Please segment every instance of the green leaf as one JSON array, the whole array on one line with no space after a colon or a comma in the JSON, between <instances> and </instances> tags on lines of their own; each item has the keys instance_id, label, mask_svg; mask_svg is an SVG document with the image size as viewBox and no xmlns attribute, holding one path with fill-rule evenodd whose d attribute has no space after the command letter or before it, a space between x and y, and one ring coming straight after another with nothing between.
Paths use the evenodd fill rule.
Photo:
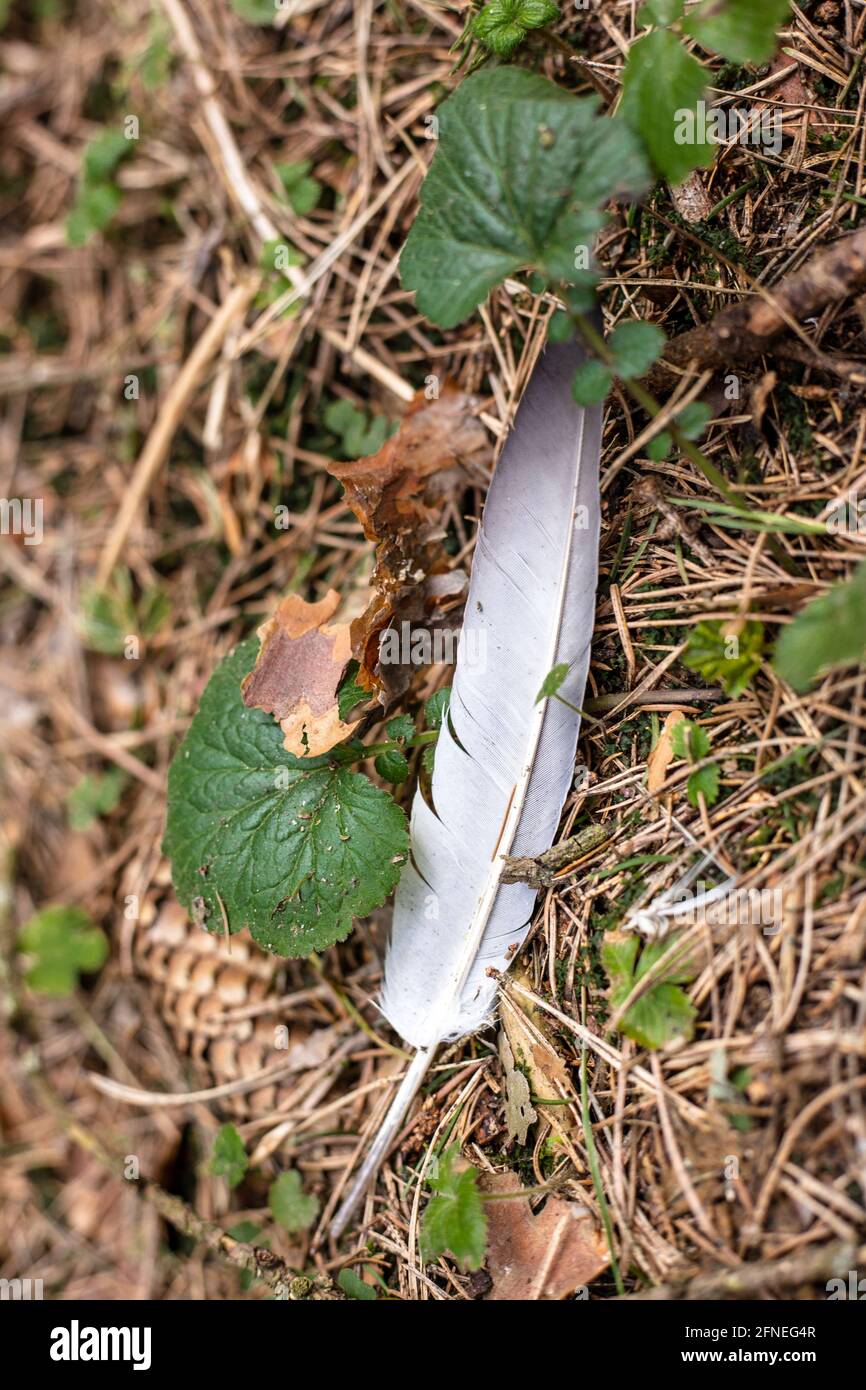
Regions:
<instances>
[{"instance_id":1,"label":"green leaf","mask_svg":"<svg viewBox=\"0 0 866 1390\"><path fill-rule=\"evenodd\" d=\"M465 319L495 285L522 267L538 270L551 280L574 280L577 254L591 247L604 220L597 209L614 191L637 191L646 185L648 171L639 142L621 120L597 118L595 98L580 98L520 67L484 69L469 76L439 108L439 136L435 156L423 186L422 203L401 256L401 271L404 287L415 291L418 310L441 327L452 327Z\"/></svg>"},{"instance_id":2,"label":"green leaf","mask_svg":"<svg viewBox=\"0 0 866 1390\"><path fill-rule=\"evenodd\" d=\"M79 831L86 830L98 817L109 814L116 808L127 781L126 775L120 768L112 768L103 774L86 774L67 796L67 818L71 829Z\"/></svg>"},{"instance_id":3,"label":"green leaf","mask_svg":"<svg viewBox=\"0 0 866 1390\"><path fill-rule=\"evenodd\" d=\"M647 1049L658 1049L679 1036L689 1040L693 1033L696 1009L680 986L691 978L693 973L686 961L675 964L628 1009L620 1022L620 1031ZM602 963L611 980L610 1005L616 1010L624 1003L637 983L658 961L676 940L675 936L662 941L644 945L638 961L639 938L632 935L622 940L605 942L602 947Z\"/></svg>"},{"instance_id":4,"label":"green leaf","mask_svg":"<svg viewBox=\"0 0 866 1390\"><path fill-rule=\"evenodd\" d=\"M687 440L696 440L704 433L712 416L712 408L700 401L694 401L684 408L675 418L676 426Z\"/></svg>"},{"instance_id":5,"label":"green leaf","mask_svg":"<svg viewBox=\"0 0 866 1390\"><path fill-rule=\"evenodd\" d=\"M603 363L596 359L591 359L578 368L572 379L572 395L577 404L586 407L602 402L609 392L613 383L612 371Z\"/></svg>"},{"instance_id":6,"label":"green leaf","mask_svg":"<svg viewBox=\"0 0 866 1390\"><path fill-rule=\"evenodd\" d=\"M490 0L468 26L472 35L499 57L508 59L530 30L552 23L559 15L558 6L551 0Z\"/></svg>"},{"instance_id":7,"label":"green leaf","mask_svg":"<svg viewBox=\"0 0 866 1390\"><path fill-rule=\"evenodd\" d=\"M459 1145L453 1145L437 1160L434 1173L427 1176L434 1193L425 1210L420 1231L420 1248L423 1262L429 1262L449 1251L463 1269L477 1269L483 1263L486 1245L487 1221L477 1184L478 1172L470 1166L459 1172L455 1166L459 1158Z\"/></svg>"},{"instance_id":8,"label":"green leaf","mask_svg":"<svg viewBox=\"0 0 866 1390\"><path fill-rule=\"evenodd\" d=\"M384 751L376 756L374 763L375 768L380 777L387 782L398 784L406 781L410 774L409 764L403 753L397 750Z\"/></svg>"},{"instance_id":9,"label":"green leaf","mask_svg":"<svg viewBox=\"0 0 866 1390\"><path fill-rule=\"evenodd\" d=\"M570 669L569 663L559 663L546 676L536 697L535 704L539 703L543 699L553 696L557 693L564 682Z\"/></svg>"},{"instance_id":10,"label":"green leaf","mask_svg":"<svg viewBox=\"0 0 866 1390\"><path fill-rule=\"evenodd\" d=\"M133 595L131 578L128 569L118 567L107 586L101 587L94 584L84 588L78 622L83 642L91 649L109 655L123 655L127 636L153 636L171 615L171 602L164 591L155 587L145 590L136 605Z\"/></svg>"},{"instance_id":11,"label":"green leaf","mask_svg":"<svg viewBox=\"0 0 866 1390\"><path fill-rule=\"evenodd\" d=\"M614 369L617 375L628 381L643 376L662 354L666 343L666 336L658 326L637 319L618 324L608 340L608 347L614 358Z\"/></svg>"},{"instance_id":12,"label":"green leaf","mask_svg":"<svg viewBox=\"0 0 866 1390\"><path fill-rule=\"evenodd\" d=\"M168 774L169 811L163 851L171 858L175 892L197 921L216 933L249 927L258 944L281 955L297 956L324 949L349 935L353 917L365 915L383 902L395 886L407 855L408 842L405 815L389 796L364 776L327 757L299 760L283 750L281 729L269 715L242 705L239 683L252 666L260 644L255 636L240 645L215 671Z\"/></svg>"},{"instance_id":13,"label":"green leaf","mask_svg":"<svg viewBox=\"0 0 866 1390\"><path fill-rule=\"evenodd\" d=\"M700 796L703 795L708 806L714 805L719 796L720 776L718 767L713 763L708 765L692 773L687 780L687 796L690 803L693 807L698 807L700 803Z\"/></svg>"},{"instance_id":14,"label":"green leaf","mask_svg":"<svg viewBox=\"0 0 866 1390\"><path fill-rule=\"evenodd\" d=\"M558 310L552 316L548 324L548 336L551 342L568 342L573 335L574 329L570 316L564 311Z\"/></svg>"},{"instance_id":15,"label":"green leaf","mask_svg":"<svg viewBox=\"0 0 866 1390\"><path fill-rule=\"evenodd\" d=\"M646 452L649 459L658 462L662 461L668 456L673 444L673 439L669 432L661 431L648 442Z\"/></svg>"},{"instance_id":16,"label":"green leaf","mask_svg":"<svg viewBox=\"0 0 866 1390\"><path fill-rule=\"evenodd\" d=\"M319 1210L320 1204L317 1198L304 1193L301 1178L297 1171L290 1170L281 1174L269 1187L268 1202L272 1214L277 1223L289 1232L296 1232L308 1229L313 1222Z\"/></svg>"},{"instance_id":17,"label":"green leaf","mask_svg":"<svg viewBox=\"0 0 866 1390\"><path fill-rule=\"evenodd\" d=\"M360 668L359 663L353 659L349 664L337 692L338 712L341 721L346 722L351 711L358 703L371 701L372 692L356 683L355 678Z\"/></svg>"},{"instance_id":18,"label":"green leaf","mask_svg":"<svg viewBox=\"0 0 866 1390\"><path fill-rule=\"evenodd\" d=\"M671 735L671 745L675 756L693 762L697 762L708 756L711 751L711 742L707 732L699 725L689 720L681 720L674 726Z\"/></svg>"},{"instance_id":19,"label":"green leaf","mask_svg":"<svg viewBox=\"0 0 866 1390\"><path fill-rule=\"evenodd\" d=\"M110 184L90 184L84 183L79 190L76 204L67 218L66 227L67 242L71 245L78 246L86 243L94 232L105 230L121 205L121 192Z\"/></svg>"},{"instance_id":20,"label":"green leaf","mask_svg":"<svg viewBox=\"0 0 866 1390\"><path fill-rule=\"evenodd\" d=\"M18 938L18 949L35 960L25 976L28 985L39 993L59 997L71 994L77 985L80 974L98 972L108 955L108 941L103 931L95 925L87 912L78 907L54 906L39 911L21 928Z\"/></svg>"},{"instance_id":21,"label":"green leaf","mask_svg":"<svg viewBox=\"0 0 866 1390\"><path fill-rule=\"evenodd\" d=\"M244 1220L226 1229L226 1233L234 1240L247 1244L255 1243L260 1233L260 1228L254 1221ZM268 1242L264 1241L263 1245L267 1246Z\"/></svg>"},{"instance_id":22,"label":"green leaf","mask_svg":"<svg viewBox=\"0 0 866 1390\"><path fill-rule=\"evenodd\" d=\"M349 1298L361 1301L377 1301L376 1290L366 1283L352 1270L345 1267L338 1275L337 1283L340 1288Z\"/></svg>"},{"instance_id":23,"label":"green leaf","mask_svg":"<svg viewBox=\"0 0 866 1390\"><path fill-rule=\"evenodd\" d=\"M623 92L620 115L643 141L653 163L661 175L673 183L680 183L692 169L712 164L715 146L704 135L697 120L697 104L703 93L706 81L706 72L699 62L685 50L675 34L665 29L658 29L640 39L631 46L623 75ZM695 115L694 121L681 118L683 111Z\"/></svg>"},{"instance_id":24,"label":"green leaf","mask_svg":"<svg viewBox=\"0 0 866 1390\"><path fill-rule=\"evenodd\" d=\"M352 460L375 453L381 448L385 441L398 428L397 424L380 415L367 416L363 411L356 409L346 398L330 402L325 408L322 417L327 428L337 435L340 441L338 456Z\"/></svg>"},{"instance_id":25,"label":"green leaf","mask_svg":"<svg viewBox=\"0 0 866 1390\"><path fill-rule=\"evenodd\" d=\"M797 691L805 691L823 670L837 665L860 662L866 652L866 562L862 562L848 581L836 585L821 597L812 601L781 634L776 647L773 664L779 675Z\"/></svg>"},{"instance_id":26,"label":"green leaf","mask_svg":"<svg viewBox=\"0 0 866 1390\"><path fill-rule=\"evenodd\" d=\"M450 703L451 691L451 686L444 686L435 692L425 703L423 711L426 726L431 729L438 729L444 721Z\"/></svg>"},{"instance_id":27,"label":"green leaf","mask_svg":"<svg viewBox=\"0 0 866 1390\"><path fill-rule=\"evenodd\" d=\"M415 734L415 722L411 715L405 714L394 717L386 723L386 731L389 738L393 740L407 740L413 738Z\"/></svg>"},{"instance_id":28,"label":"green leaf","mask_svg":"<svg viewBox=\"0 0 866 1390\"><path fill-rule=\"evenodd\" d=\"M128 140L121 131L106 129L90 140L84 150L82 167L84 178L92 184L105 183L123 159L129 156L134 146L134 141Z\"/></svg>"},{"instance_id":29,"label":"green leaf","mask_svg":"<svg viewBox=\"0 0 866 1390\"><path fill-rule=\"evenodd\" d=\"M698 672L707 682L720 681L726 693L732 698L738 698L748 686L763 663L764 627L760 622L752 620L745 622L737 632L725 631L729 625L717 620L700 621L690 632L681 660L688 669Z\"/></svg>"},{"instance_id":30,"label":"green leaf","mask_svg":"<svg viewBox=\"0 0 866 1390\"><path fill-rule=\"evenodd\" d=\"M772 57L777 45L777 32L784 24L790 12L789 0L710 0L706 1L689 13L683 24L684 31L698 41L703 48L721 55L733 63L764 63Z\"/></svg>"},{"instance_id":31,"label":"green leaf","mask_svg":"<svg viewBox=\"0 0 866 1390\"><path fill-rule=\"evenodd\" d=\"M638 12L637 17L638 23L643 26L649 26L650 24L663 25L670 24L683 16L685 6L685 0L647 0Z\"/></svg>"},{"instance_id":32,"label":"green leaf","mask_svg":"<svg viewBox=\"0 0 866 1390\"><path fill-rule=\"evenodd\" d=\"M317 206L322 192L322 185L314 178L308 176L312 161L303 160L294 162L274 164L274 168L281 182L288 201L294 212L299 216L307 215Z\"/></svg>"},{"instance_id":33,"label":"green leaf","mask_svg":"<svg viewBox=\"0 0 866 1390\"><path fill-rule=\"evenodd\" d=\"M225 1124L217 1132L211 1153L210 1171L214 1176L225 1177L230 1188L236 1187L243 1179L249 1166L249 1162L244 1143L240 1135L233 1125Z\"/></svg>"}]
</instances>

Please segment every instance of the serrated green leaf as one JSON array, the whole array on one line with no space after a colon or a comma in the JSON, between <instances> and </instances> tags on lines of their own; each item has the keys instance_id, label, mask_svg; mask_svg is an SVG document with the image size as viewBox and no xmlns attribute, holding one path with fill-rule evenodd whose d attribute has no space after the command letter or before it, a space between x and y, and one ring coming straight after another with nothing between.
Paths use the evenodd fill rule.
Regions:
<instances>
[{"instance_id":1,"label":"serrated green leaf","mask_svg":"<svg viewBox=\"0 0 866 1390\"><path fill-rule=\"evenodd\" d=\"M671 732L671 745L675 756L693 762L699 761L711 753L711 742L707 732L699 725L689 720L682 720L675 724Z\"/></svg>"},{"instance_id":2,"label":"serrated green leaf","mask_svg":"<svg viewBox=\"0 0 866 1390\"><path fill-rule=\"evenodd\" d=\"M620 1031L643 1047L656 1050L678 1037L691 1038L697 1011L680 986L691 978L692 971L688 963L679 961L670 968L659 982L653 985L630 1006L620 1022ZM643 946L639 961L637 955L640 943L635 935L620 941L606 941L602 947L602 963L611 980L610 1003L614 1011L624 1003L637 983L659 960L675 941L676 937Z\"/></svg>"},{"instance_id":3,"label":"serrated green leaf","mask_svg":"<svg viewBox=\"0 0 866 1390\"><path fill-rule=\"evenodd\" d=\"M127 781L126 775L120 768L112 768L103 774L86 774L67 796L67 818L71 829L79 831L86 830L98 817L109 814L116 808Z\"/></svg>"},{"instance_id":4,"label":"serrated green leaf","mask_svg":"<svg viewBox=\"0 0 866 1390\"><path fill-rule=\"evenodd\" d=\"M327 428L337 435L339 440L338 457L352 460L376 453L382 446L387 438L398 428L397 424L380 415L367 416L363 411L357 409L345 398L328 403L323 412L323 420Z\"/></svg>"},{"instance_id":5,"label":"serrated green leaf","mask_svg":"<svg viewBox=\"0 0 866 1390\"><path fill-rule=\"evenodd\" d=\"M638 141L620 120L597 118L595 98L577 98L554 84L522 68L500 67L472 73L439 108L439 137L435 155L423 187L422 204L400 258L404 286L415 291L418 310L441 327L453 327L467 317L497 283L522 267L537 269L551 279L568 281L575 277L576 251L591 247L603 220L597 207L615 191L639 191L647 182L647 166Z\"/></svg>"},{"instance_id":6,"label":"serrated green leaf","mask_svg":"<svg viewBox=\"0 0 866 1390\"><path fill-rule=\"evenodd\" d=\"M174 885L179 898L197 920L215 933L249 927L258 944L281 955L297 956L324 949L349 935L353 917L364 915L383 902L396 885L409 846L404 812L366 777L327 757L300 760L285 752L280 728L270 716L242 704L239 684L252 666L260 644L255 636L240 645L215 671L169 773L169 806L164 851L171 859Z\"/></svg>"},{"instance_id":7,"label":"serrated green leaf","mask_svg":"<svg viewBox=\"0 0 866 1390\"><path fill-rule=\"evenodd\" d=\"M345 1268L338 1274L337 1283L341 1290L350 1298L361 1301L377 1301L377 1296L375 1289L366 1283L352 1269Z\"/></svg>"},{"instance_id":8,"label":"serrated green leaf","mask_svg":"<svg viewBox=\"0 0 866 1390\"><path fill-rule=\"evenodd\" d=\"M554 21L559 13L557 5L551 0L490 0L470 23L471 34L499 57L509 59L529 30L541 27Z\"/></svg>"},{"instance_id":9,"label":"serrated green leaf","mask_svg":"<svg viewBox=\"0 0 866 1390\"><path fill-rule=\"evenodd\" d=\"M684 31L698 41L708 51L720 54L733 63L764 63L772 57L777 45L777 33L790 13L789 0L706 0L694 10L690 11L683 24Z\"/></svg>"},{"instance_id":10,"label":"serrated green leaf","mask_svg":"<svg viewBox=\"0 0 866 1390\"><path fill-rule=\"evenodd\" d=\"M702 794L708 806L713 806L718 798L720 785L720 776L718 767L714 764L710 764L690 774L687 783L687 796L691 805L697 808L700 803L700 797Z\"/></svg>"},{"instance_id":11,"label":"serrated green leaf","mask_svg":"<svg viewBox=\"0 0 866 1390\"><path fill-rule=\"evenodd\" d=\"M834 666L862 661L866 652L866 562L862 562L849 580L834 586L824 595L808 604L789 626L784 628L776 646L773 665L778 674L797 691L805 691L821 672Z\"/></svg>"},{"instance_id":12,"label":"serrated green leaf","mask_svg":"<svg viewBox=\"0 0 866 1390\"><path fill-rule=\"evenodd\" d=\"M718 620L706 620L698 623L690 633L681 660L688 669L698 672L707 682L720 681L726 693L732 698L738 698L748 686L763 663L764 633L763 623L749 619L735 632L726 631L727 625Z\"/></svg>"},{"instance_id":13,"label":"serrated green leaf","mask_svg":"<svg viewBox=\"0 0 866 1390\"><path fill-rule=\"evenodd\" d=\"M275 1221L289 1232L296 1232L308 1229L315 1219L320 1207L319 1199L304 1192L300 1175L295 1169L283 1173L271 1184L268 1194L268 1204Z\"/></svg>"},{"instance_id":14,"label":"serrated green leaf","mask_svg":"<svg viewBox=\"0 0 866 1390\"><path fill-rule=\"evenodd\" d=\"M574 374L571 385L572 395L577 404L586 407L602 402L610 391L613 383L613 376L611 370L599 360L594 359L584 362Z\"/></svg>"},{"instance_id":15,"label":"serrated green leaf","mask_svg":"<svg viewBox=\"0 0 866 1390\"><path fill-rule=\"evenodd\" d=\"M383 780L395 784L403 783L408 779L410 772L409 764L403 753L397 750L388 750L377 755L374 761L375 770Z\"/></svg>"},{"instance_id":16,"label":"serrated green leaf","mask_svg":"<svg viewBox=\"0 0 866 1390\"><path fill-rule=\"evenodd\" d=\"M434 1172L427 1177L434 1194L428 1204L423 1215L420 1236L421 1257L426 1263L449 1251L463 1269L478 1269L483 1262L486 1247L487 1223L483 1202L477 1186L478 1172L470 1166L459 1172L456 1166L460 1153L458 1145L454 1145L439 1158Z\"/></svg>"},{"instance_id":17,"label":"serrated green leaf","mask_svg":"<svg viewBox=\"0 0 866 1390\"><path fill-rule=\"evenodd\" d=\"M564 682L570 669L569 663L561 663L553 667L544 679L541 687L536 697L535 704L539 703L543 699L548 698L556 694Z\"/></svg>"},{"instance_id":18,"label":"serrated green leaf","mask_svg":"<svg viewBox=\"0 0 866 1390\"><path fill-rule=\"evenodd\" d=\"M643 376L662 354L666 343L665 333L656 325L638 320L622 322L615 328L608 341L608 347L614 358L614 369L617 375L628 381Z\"/></svg>"},{"instance_id":19,"label":"serrated green leaf","mask_svg":"<svg viewBox=\"0 0 866 1390\"><path fill-rule=\"evenodd\" d=\"M108 953L108 941L103 931L95 925L87 912L79 907L53 906L39 911L21 928L18 938L18 949L34 959L25 976L28 985L39 993L58 997L71 994L77 985L80 974L96 973L103 965Z\"/></svg>"},{"instance_id":20,"label":"serrated green leaf","mask_svg":"<svg viewBox=\"0 0 866 1390\"><path fill-rule=\"evenodd\" d=\"M623 93L619 114L643 141L653 163L660 174L674 184L679 183L692 169L708 166L713 160L714 146L705 136L697 119L691 123L679 113L695 113L706 84L706 72L699 62L687 52L674 33L664 28L644 36L631 46L623 75Z\"/></svg>"},{"instance_id":21,"label":"serrated green leaf","mask_svg":"<svg viewBox=\"0 0 866 1390\"><path fill-rule=\"evenodd\" d=\"M236 1187L243 1179L249 1167L249 1161L244 1143L240 1135L233 1125L225 1124L218 1131L215 1137L211 1155L210 1170L213 1175L226 1178L230 1188Z\"/></svg>"},{"instance_id":22,"label":"serrated green leaf","mask_svg":"<svg viewBox=\"0 0 866 1390\"><path fill-rule=\"evenodd\" d=\"M389 738L393 740L401 739L406 740L411 739L415 733L415 722L411 715L403 714L390 719L386 724L386 731Z\"/></svg>"}]
</instances>

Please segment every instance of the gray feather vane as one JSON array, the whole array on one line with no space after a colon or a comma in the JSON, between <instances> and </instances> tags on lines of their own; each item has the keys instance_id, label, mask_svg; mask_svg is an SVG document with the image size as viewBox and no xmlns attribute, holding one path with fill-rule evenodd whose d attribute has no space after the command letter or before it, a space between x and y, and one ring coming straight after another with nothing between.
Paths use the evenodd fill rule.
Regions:
<instances>
[{"instance_id":1,"label":"gray feather vane","mask_svg":"<svg viewBox=\"0 0 866 1390\"><path fill-rule=\"evenodd\" d=\"M536 700L545 677L555 665L568 664L570 670L558 693L577 708L583 702L593 629L598 560L601 407L583 409L574 404L569 386L583 355L574 344L550 344L534 369L489 489L474 557L449 711L436 745L431 808L420 788L414 798L411 820L411 854L396 894L392 934L386 959L381 1009L392 1026L417 1052L331 1230L340 1233L393 1141L439 1043L474 1032L490 1022L496 999L496 972L506 970L530 928L536 894L527 884L500 885L503 855L539 855L552 845L572 779L580 716L557 699Z\"/></svg>"}]
</instances>

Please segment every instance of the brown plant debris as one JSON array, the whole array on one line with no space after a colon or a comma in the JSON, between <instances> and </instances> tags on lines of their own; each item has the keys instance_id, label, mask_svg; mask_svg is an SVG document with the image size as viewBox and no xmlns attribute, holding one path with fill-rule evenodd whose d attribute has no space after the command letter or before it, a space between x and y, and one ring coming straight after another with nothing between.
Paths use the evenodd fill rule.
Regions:
<instances>
[{"instance_id":1,"label":"brown plant debris","mask_svg":"<svg viewBox=\"0 0 866 1390\"><path fill-rule=\"evenodd\" d=\"M382 693L382 703L408 689L412 669L406 661L380 661L380 638L388 628L400 637L406 630L434 626L439 618L463 600L466 575L453 570L443 545L442 512L444 501L467 483L489 459L489 443L485 429L477 418L478 401L448 380L432 400L417 392L398 430L374 455L346 464L333 462L328 470L343 484L347 501L362 524L366 538L376 544L376 560L371 582L372 596L365 612L351 623L351 652L360 665L358 683Z\"/></svg>"},{"instance_id":2,"label":"brown plant debris","mask_svg":"<svg viewBox=\"0 0 866 1390\"><path fill-rule=\"evenodd\" d=\"M580 1204L550 1196L539 1214L533 1214L529 1199L511 1198L487 1202L488 1242L487 1263L493 1286L487 1296L488 1301L553 1301L567 1298L599 1276L608 1266L609 1258L603 1234L588 1209ZM521 1188L519 1176L509 1173L484 1176L480 1185L486 1193L505 1194L518 1193Z\"/></svg>"},{"instance_id":3,"label":"brown plant debris","mask_svg":"<svg viewBox=\"0 0 866 1390\"><path fill-rule=\"evenodd\" d=\"M310 603L295 593L284 597L271 618L259 629L260 649L255 665L241 685L244 704L271 713L283 731L285 750L299 757L321 755L352 734L352 725L340 719L337 692L351 655L350 624L331 621L340 606L340 594L330 589L323 599Z\"/></svg>"},{"instance_id":4,"label":"brown plant debris","mask_svg":"<svg viewBox=\"0 0 866 1390\"><path fill-rule=\"evenodd\" d=\"M711 320L671 340L666 348L663 359L650 375L650 382L665 376L666 369L696 367L718 370L735 363L749 364L768 352L779 335L824 308L852 296L866 281L866 227L840 238L808 260L800 269L772 287L728 307Z\"/></svg>"}]
</instances>

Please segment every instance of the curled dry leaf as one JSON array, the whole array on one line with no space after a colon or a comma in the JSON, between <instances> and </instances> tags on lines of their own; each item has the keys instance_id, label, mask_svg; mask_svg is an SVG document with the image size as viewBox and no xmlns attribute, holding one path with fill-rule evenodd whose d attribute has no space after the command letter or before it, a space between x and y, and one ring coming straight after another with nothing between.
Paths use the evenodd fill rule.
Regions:
<instances>
[{"instance_id":1,"label":"curled dry leaf","mask_svg":"<svg viewBox=\"0 0 866 1390\"><path fill-rule=\"evenodd\" d=\"M330 623L340 605L340 595L331 589L321 601L310 604L295 593L282 599L273 616L259 629L260 649L255 665L241 686L243 702L273 715L283 731L285 749L296 756L315 756L328 750L351 734L353 726L340 720L336 693L351 653L349 622Z\"/></svg>"},{"instance_id":2,"label":"curled dry leaf","mask_svg":"<svg viewBox=\"0 0 866 1390\"><path fill-rule=\"evenodd\" d=\"M573 1095L567 1068L546 1032L543 1017L521 994L503 992L500 998L500 1017L513 1059L513 1066L522 1068L528 1081L529 1095L535 1098L537 1112L533 1107L533 1121L540 1114L563 1141L568 1141L572 1129L568 1107L557 1104L545 1107L544 1100L560 1101ZM525 972L519 972L515 978L528 986L531 982Z\"/></svg>"},{"instance_id":3,"label":"curled dry leaf","mask_svg":"<svg viewBox=\"0 0 866 1390\"><path fill-rule=\"evenodd\" d=\"M466 484L467 478L490 459L486 431L476 416L478 401L447 381L436 399L428 400L418 391L398 430L375 455L349 463L334 463L329 470L344 485L347 501L364 526L365 536L376 544L376 559L372 580L373 595L366 609L351 625L352 656L361 664L357 682L372 691L382 692L384 704L407 688L412 671L406 662L379 663L379 641L385 629L406 630L435 627L447 611L462 603L466 586L466 575L453 571L445 547L440 515L445 500Z\"/></svg>"},{"instance_id":4,"label":"curled dry leaf","mask_svg":"<svg viewBox=\"0 0 866 1390\"><path fill-rule=\"evenodd\" d=\"M439 627L446 613L463 603L467 576L451 569L440 518L445 499L466 484L469 472L488 460L489 447L485 430L476 417L477 401L447 381L434 401L418 392L399 428L376 454L348 463L335 463L329 471L344 484L347 502L362 523L366 537L377 545L367 605L357 614L357 595L342 605L342 617L335 622L341 597L333 590L317 603L308 603L296 595L286 596L259 632L261 647L256 665L241 687L245 704L271 713L283 728L285 749L298 756L316 756L352 735L353 724L340 719L337 692L349 661L354 658L360 665L354 681L384 706L408 688L415 667L407 660L384 664L379 658L380 635L390 627L399 633Z\"/></svg>"},{"instance_id":5,"label":"curled dry leaf","mask_svg":"<svg viewBox=\"0 0 866 1390\"><path fill-rule=\"evenodd\" d=\"M521 1301L560 1300L570 1296L604 1272L609 1262L608 1250L602 1233L589 1210L577 1203L550 1196L539 1214L533 1214L529 1200L516 1198L485 1203L488 1225L487 1264L493 1285L487 1297L491 1301ZM519 1192L522 1183L515 1173L483 1174L479 1182L483 1192L500 1194Z\"/></svg>"},{"instance_id":6,"label":"curled dry leaf","mask_svg":"<svg viewBox=\"0 0 866 1390\"><path fill-rule=\"evenodd\" d=\"M672 738L676 725L684 719L684 714L677 709L668 714L657 742L649 756L647 764L647 789L651 795L655 795L664 784L669 766L674 758Z\"/></svg>"}]
</instances>

